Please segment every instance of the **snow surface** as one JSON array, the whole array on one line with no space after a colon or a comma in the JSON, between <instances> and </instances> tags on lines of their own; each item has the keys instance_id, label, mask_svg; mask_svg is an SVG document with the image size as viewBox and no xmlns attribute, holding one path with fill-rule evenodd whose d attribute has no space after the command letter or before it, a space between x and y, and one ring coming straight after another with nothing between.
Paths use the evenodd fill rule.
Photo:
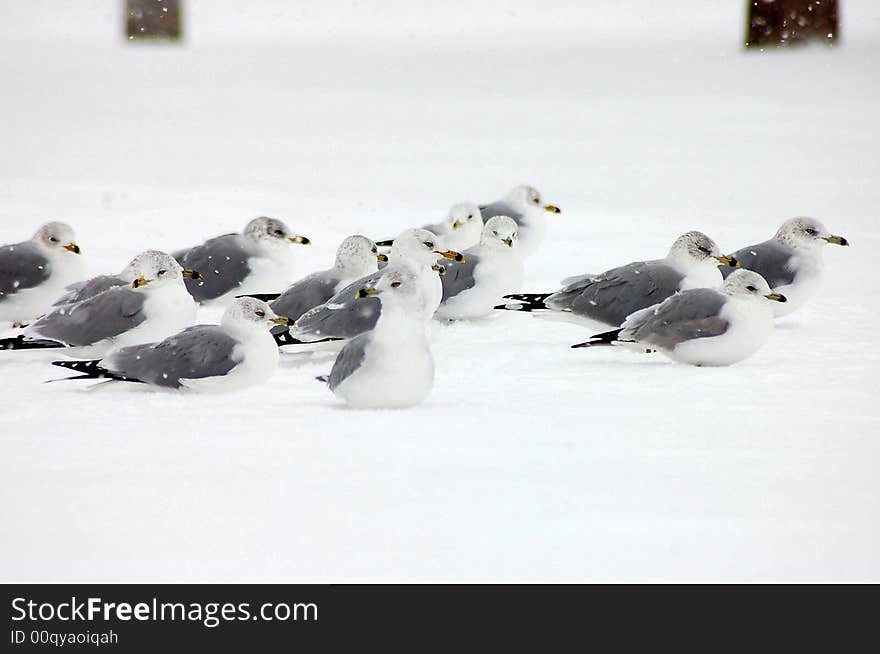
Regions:
<instances>
[{"instance_id":1,"label":"snow surface","mask_svg":"<svg viewBox=\"0 0 880 654\"><path fill-rule=\"evenodd\" d=\"M670 15L646 2L587 8L569 1L550 14L525 1L487 6L474 15L463 1L425 14L403 2L383 3L383 11L341 3L212 3L189 2L184 46L124 44L113 9L73 13L89 3L16 2L2 27L0 138L0 242L24 239L43 221L63 219L74 225L93 273L119 270L138 250L186 246L211 235L240 229L254 215L278 215L316 244L299 250L299 274L329 266L337 243L350 232L390 237L402 227L439 219L454 201L495 199L516 183L532 183L564 211L552 220L547 245L527 266L527 291L551 290L564 277L664 253L676 235L698 227L730 250L765 239L790 215L812 214L852 241L852 248L827 247L825 288L805 309L783 320L762 352L730 369L697 369L618 351L571 351L568 346L590 335L580 326L514 314L434 329L437 382L427 404L406 412L350 412L312 377L331 370L330 355L287 355L270 384L228 396L208 397L44 381L62 376L46 353L5 353L2 358L0 580L271 581L880 580L878 352L873 325L880 312L874 272L880 245L880 86L880 8L865 0L846 2L843 48L762 54L741 52L743 3L692 0ZM220 311L203 310L201 320L216 320Z\"/></svg>"}]
</instances>

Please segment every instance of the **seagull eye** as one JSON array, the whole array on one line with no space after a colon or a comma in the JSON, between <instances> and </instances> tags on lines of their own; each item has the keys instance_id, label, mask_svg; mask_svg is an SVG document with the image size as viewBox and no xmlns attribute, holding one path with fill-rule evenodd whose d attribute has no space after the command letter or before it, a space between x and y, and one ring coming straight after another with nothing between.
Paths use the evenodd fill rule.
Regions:
<instances>
[{"instance_id":1,"label":"seagull eye","mask_svg":"<svg viewBox=\"0 0 880 654\"><path fill-rule=\"evenodd\" d=\"M757 290L756 286L750 285L746 287L748 291L752 292L756 292Z\"/></svg>"},{"instance_id":2,"label":"seagull eye","mask_svg":"<svg viewBox=\"0 0 880 654\"><path fill-rule=\"evenodd\" d=\"M375 246L371 251L372 254L377 254L378 252L378 250Z\"/></svg>"},{"instance_id":3,"label":"seagull eye","mask_svg":"<svg viewBox=\"0 0 880 654\"><path fill-rule=\"evenodd\" d=\"M536 197L537 198L533 198L533 203L538 204L540 203L540 199Z\"/></svg>"},{"instance_id":4,"label":"seagull eye","mask_svg":"<svg viewBox=\"0 0 880 654\"><path fill-rule=\"evenodd\" d=\"M51 235L49 240L54 243L57 243L58 241L58 239L56 237L52 236Z\"/></svg>"},{"instance_id":5,"label":"seagull eye","mask_svg":"<svg viewBox=\"0 0 880 654\"><path fill-rule=\"evenodd\" d=\"M163 269L158 271L158 275L161 276L165 275L167 271Z\"/></svg>"},{"instance_id":6,"label":"seagull eye","mask_svg":"<svg viewBox=\"0 0 880 654\"><path fill-rule=\"evenodd\" d=\"M706 247L702 246L700 246L699 245L698 250L703 253L708 254L710 253L710 249Z\"/></svg>"},{"instance_id":7,"label":"seagull eye","mask_svg":"<svg viewBox=\"0 0 880 654\"><path fill-rule=\"evenodd\" d=\"M275 229L274 232L275 235L279 236L283 236L284 234L283 230L279 229Z\"/></svg>"},{"instance_id":8,"label":"seagull eye","mask_svg":"<svg viewBox=\"0 0 880 654\"><path fill-rule=\"evenodd\" d=\"M391 283L391 287L393 288L397 288L401 286L401 282L397 281Z\"/></svg>"},{"instance_id":9,"label":"seagull eye","mask_svg":"<svg viewBox=\"0 0 880 654\"><path fill-rule=\"evenodd\" d=\"M433 249L435 246L436 245L432 242L430 241L426 241L425 240L424 245L430 249Z\"/></svg>"},{"instance_id":10,"label":"seagull eye","mask_svg":"<svg viewBox=\"0 0 880 654\"><path fill-rule=\"evenodd\" d=\"M497 230L495 231L493 231L493 235L496 236L498 236L498 234Z\"/></svg>"},{"instance_id":11,"label":"seagull eye","mask_svg":"<svg viewBox=\"0 0 880 654\"><path fill-rule=\"evenodd\" d=\"M817 234L817 230L816 230L812 228L806 228L805 231L807 234L813 236Z\"/></svg>"},{"instance_id":12,"label":"seagull eye","mask_svg":"<svg viewBox=\"0 0 880 654\"><path fill-rule=\"evenodd\" d=\"M265 317L265 312L261 310L257 310L254 314L261 318Z\"/></svg>"},{"instance_id":13,"label":"seagull eye","mask_svg":"<svg viewBox=\"0 0 880 654\"><path fill-rule=\"evenodd\" d=\"M472 220L473 218L473 214L469 214L467 218L468 220Z\"/></svg>"}]
</instances>

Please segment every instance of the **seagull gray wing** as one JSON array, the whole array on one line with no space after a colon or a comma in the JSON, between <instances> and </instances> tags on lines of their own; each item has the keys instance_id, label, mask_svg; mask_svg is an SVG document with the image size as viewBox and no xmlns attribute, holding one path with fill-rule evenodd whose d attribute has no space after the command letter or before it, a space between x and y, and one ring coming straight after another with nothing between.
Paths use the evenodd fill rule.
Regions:
<instances>
[{"instance_id":1,"label":"seagull gray wing","mask_svg":"<svg viewBox=\"0 0 880 654\"><path fill-rule=\"evenodd\" d=\"M54 306L59 306L73 304L95 296L108 289L120 286L126 286L131 283L134 279L125 279L118 275L101 275L85 281L72 284L66 287L67 292L54 303Z\"/></svg>"},{"instance_id":2,"label":"seagull gray wing","mask_svg":"<svg viewBox=\"0 0 880 654\"><path fill-rule=\"evenodd\" d=\"M189 268L200 273L201 280L184 279L187 289L196 301L200 302L215 299L236 288L250 275L251 270L249 261L254 251L245 237L239 234L229 234L213 238L200 245L175 255L176 260L185 268ZM264 289L270 291L276 289Z\"/></svg>"},{"instance_id":3,"label":"seagull gray wing","mask_svg":"<svg viewBox=\"0 0 880 654\"><path fill-rule=\"evenodd\" d=\"M336 287L340 281L338 274L334 269L310 275L288 287L279 297L270 303L270 307L279 315L287 316L293 322L309 310L327 301L333 297Z\"/></svg>"},{"instance_id":4,"label":"seagull gray wing","mask_svg":"<svg viewBox=\"0 0 880 654\"><path fill-rule=\"evenodd\" d=\"M177 334L157 343L130 346L118 350L101 362L102 367L129 380L143 382L163 387L180 388L183 380L225 376L240 362L234 352L238 342L217 325L196 325L188 328Z\"/></svg>"},{"instance_id":5,"label":"seagull gray wing","mask_svg":"<svg viewBox=\"0 0 880 654\"><path fill-rule=\"evenodd\" d=\"M466 252L465 262L461 263L451 261L444 264L446 273L440 277L442 283L443 291L442 302L445 302L465 291L474 287L476 283L475 276L475 270L479 263L479 259L477 255L470 252Z\"/></svg>"},{"instance_id":6,"label":"seagull gray wing","mask_svg":"<svg viewBox=\"0 0 880 654\"><path fill-rule=\"evenodd\" d=\"M296 338L304 341L319 340L326 338L352 338L372 329L377 323L381 310L381 302L378 297L372 296L361 298L356 297L357 292L367 284L375 284L382 275L382 270L377 273L359 279L341 290L329 300L303 314L290 329L290 334Z\"/></svg>"},{"instance_id":7,"label":"seagull gray wing","mask_svg":"<svg viewBox=\"0 0 880 654\"><path fill-rule=\"evenodd\" d=\"M126 287L116 287L76 304L59 307L33 324L32 332L39 336L64 343L69 346L85 346L94 344L106 339L115 337L136 327L146 319L144 311L145 294Z\"/></svg>"},{"instance_id":8,"label":"seagull gray wing","mask_svg":"<svg viewBox=\"0 0 880 654\"><path fill-rule=\"evenodd\" d=\"M331 390L335 390L338 386L355 372L363 365L365 358L365 351L370 342L372 337L370 333L365 333L358 336L347 343L340 352L335 362L328 380L328 385Z\"/></svg>"},{"instance_id":9,"label":"seagull gray wing","mask_svg":"<svg viewBox=\"0 0 880 654\"><path fill-rule=\"evenodd\" d=\"M741 249L733 254L743 268L757 272L765 278L771 288L792 284L797 274L791 267L792 254L791 250L771 239L762 243ZM718 266L725 278L731 274L735 269L728 266Z\"/></svg>"},{"instance_id":10,"label":"seagull gray wing","mask_svg":"<svg viewBox=\"0 0 880 654\"><path fill-rule=\"evenodd\" d=\"M38 250L37 246L30 242L24 242L18 244L3 246L0 250L0 303L5 298L23 290L38 286L48 279L51 273L48 259Z\"/></svg>"},{"instance_id":11,"label":"seagull gray wing","mask_svg":"<svg viewBox=\"0 0 880 654\"><path fill-rule=\"evenodd\" d=\"M586 276L565 287L545 300L546 307L560 311L566 311L613 326L618 326L632 313L662 301L677 291L684 276L663 260L636 262L610 270L595 276Z\"/></svg>"},{"instance_id":12,"label":"seagull gray wing","mask_svg":"<svg viewBox=\"0 0 880 654\"><path fill-rule=\"evenodd\" d=\"M680 343L696 339L721 335L725 333L729 327L729 322L719 315L727 300L726 296L714 289L699 288L685 291L670 297L661 303L637 312L624 322L620 335L621 340L633 340L670 350Z\"/></svg>"},{"instance_id":13,"label":"seagull gray wing","mask_svg":"<svg viewBox=\"0 0 880 654\"><path fill-rule=\"evenodd\" d=\"M512 218L518 225L522 225L524 216L521 212L514 209L511 205L504 201L499 200L490 204L480 207L481 214L484 222L488 221L492 217L503 215Z\"/></svg>"}]
</instances>

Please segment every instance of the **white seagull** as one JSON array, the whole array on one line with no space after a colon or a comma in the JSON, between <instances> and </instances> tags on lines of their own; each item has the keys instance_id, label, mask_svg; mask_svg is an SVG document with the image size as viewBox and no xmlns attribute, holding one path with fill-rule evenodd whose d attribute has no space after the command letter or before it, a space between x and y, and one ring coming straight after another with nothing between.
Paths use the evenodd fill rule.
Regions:
<instances>
[{"instance_id":1,"label":"white seagull","mask_svg":"<svg viewBox=\"0 0 880 654\"><path fill-rule=\"evenodd\" d=\"M183 267L199 271L202 277L201 281L189 280L186 286L197 302L215 301L222 303L239 295L270 292L276 289L286 287L290 282L293 270L293 258L289 247L291 243L309 245L311 240L303 236L295 234L281 221L273 218L261 217L249 222L241 234L228 234L212 238L200 245L175 253L175 257Z\"/></svg>"},{"instance_id":2,"label":"white seagull","mask_svg":"<svg viewBox=\"0 0 880 654\"><path fill-rule=\"evenodd\" d=\"M445 264L445 273L441 278L443 289L443 299L435 314L437 318L450 320L479 318L488 315L505 294L520 290L524 272L522 257L519 251L518 224L507 216L495 216L485 224L479 245L464 251L465 262Z\"/></svg>"},{"instance_id":3,"label":"white seagull","mask_svg":"<svg viewBox=\"0 0 880 654\"><path fill-rule=\"evenodd\" d=\"M530 186L522 185L514 188L502 199L480 207L483 220L487 221L494 216L503 215L513 218L520 227L520 240L524 257L528 257L536 251L544 240L548 213L553 214L558 214L562 212L557 206L550 204L545 204L538 190Z\"/></svg>"},{"instance_id":4,"label":"white seagull","mask_svg":"<svg viewBox=\"0 0 880 654\"><path fill-rule=\"evenodd\" d=\"M649 351L658 350L674 361L697 366L727 366L746 359L762 347L771 334L773 326L773 304L786 302L785 296L772 292L765 279L757 273L747 270L737 270L726 279L719 289L700 288L687 290L672 296L660 303L636 312L627 318L620 328L592 336L590 341L572 346L576 348L615 345L638 345Z\"/></svg>"},{"instance_id":5,"label":"white seagull","mask_svg":"<svg viewBox=\"0 0 880 654\"><path fill-rule=\"evenodd\" d=\"M53 364L82 373L70 379L93 378L142 383L154 387L212 392L237 390L265 382L276 371L279 356L277 346L269 331L270 327L288 322L285 317L276 315L267 304L254 298L238 298L228 307L222 316L220 325L200 325L192 326L159 342L130 346L113 351L106 358L87 361L57 361Z\"/></svg>"},{"instance_id":6,"label":"white seagull","mask_svg":"<svg viewBox=\"0 0 880 654\"><path fill-rule=\"evenodd\" d=\"M0 340L0 349L24 349L69 348L64 352L73 356L100 356L117 347L154 341L168 336L193 323L196 317L197 306L184 285L183 270L170 255L159 252L143 254L142 274L127 286L116 286L75 304L61 306L30 325L21 336Z\"/></svg>"},{"instance_id":7,"label":"white seagull","mask_svg":"<svg viewBox=\"0 0 880 654\"><path fill-rule=\"evenodd\" d=\"M0 246L0 321L8 321L18 327L46 313L68 285L82 279L85 275L85 266L71 227L62 222L50 222L40 227L29 241Z\"/></svg>"},{"instance_id":8,"label":"white seagull","mask_svg":"<svg viewBox=\"0 0 880 654\"><path fill-rule=\"evenodd\" d=\"M417 275L410 267L389 266L375 286L367 285L358 292L359 299L373 298L381 303L381 314L374 328L349 341L339 353L329 376L317 378L327 382L331 391L354 409L400 409L414 406L424 401L433 386L434 374L434 362L429 347L426 331L431 312Z\"/></svg>"},{"instance_id":9,"label":"white seagull","mask_svg":"<svg viewBox=\"0 0 880 654\"><path fill-rule=\"evenodd\" d=\"M844 246L849 245L848 239L830 233L819 220L805 217L797 217L785 221L771 240L744 248L734 253L742 267L759 273L765 278L772 289L785 295L788 299L787 303L774 305L775 316L783 316L801 307L819 289L823 268L822 248L829 243ZM722 267L722 274L728 275L733 271L728 267Z\"/></svg>"}]
</instances>

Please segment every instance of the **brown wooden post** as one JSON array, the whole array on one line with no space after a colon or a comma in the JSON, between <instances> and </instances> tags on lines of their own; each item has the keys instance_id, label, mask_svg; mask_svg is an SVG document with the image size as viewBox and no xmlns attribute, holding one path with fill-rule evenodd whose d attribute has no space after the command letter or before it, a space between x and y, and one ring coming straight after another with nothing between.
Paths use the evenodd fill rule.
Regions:
<instances>
[{"instance_id":1,"label":"brown wooden post","mask_svg":"<svg viewBox=\"0 0 880 654\"><path fill-rule=\"evenodd\" d=\"M126 35L129 40L179 40L182 34L181 27L181 0L126 0Z\"/></svg>"},{"instance_id":2,"label":"brown wooden post","mask_svg":"<svg viewBox=\"0 0 880 654\"><path fill-rule=\"evenodd\" d=\"M751 48L782 47L814 40L833 45L839 37L839 21L838 0L748 0L748 22L746 32L745 46Z\"/></svg>"}]
</instances>

